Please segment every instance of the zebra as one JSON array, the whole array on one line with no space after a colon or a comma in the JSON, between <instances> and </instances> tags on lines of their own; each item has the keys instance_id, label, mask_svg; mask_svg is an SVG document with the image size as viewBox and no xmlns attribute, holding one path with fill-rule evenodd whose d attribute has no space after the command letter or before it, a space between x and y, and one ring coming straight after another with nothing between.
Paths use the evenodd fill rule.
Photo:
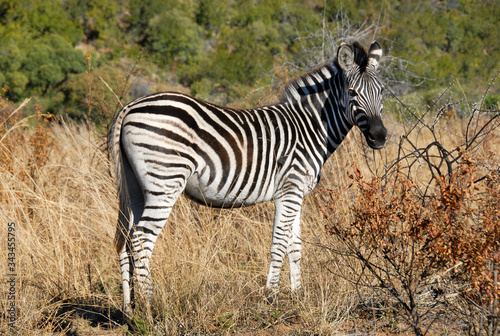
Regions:
<instances>
[{"instance_id":1,"label":"zebra","mask_svg":"<svg viewBox=\"0 0 500 336\"><path fill-rule=\"evenodd\" d=\"M275 214L270 252L271 257L266 285L266 292L271 302L277 292L281 268L285 255L289 258L291 291L299 294L302 288L300 271L301 251L300 212L304 198L319 182L322 166L355 124L362 132L370 148L377 149L384 147L387 139L387 131L381 119L383 86L376 73L382 53L380 45L373 41L367 52L358 42L339 46L336 59L307 73L286 86L282 99L278 104L250 109L237 109L223 107L176 92L157 93L136 99L122 108L113 120L108 136L110 156L115 165L119 198L119 214L115 240L121 268L124 313L132 314L131 295L134 271L140 289L152 300L150 261L155 243L177 199L183 192L189 197L206 205L227 208L250 205L271 200L275 202Z\"/></svg>"}]
</instances>

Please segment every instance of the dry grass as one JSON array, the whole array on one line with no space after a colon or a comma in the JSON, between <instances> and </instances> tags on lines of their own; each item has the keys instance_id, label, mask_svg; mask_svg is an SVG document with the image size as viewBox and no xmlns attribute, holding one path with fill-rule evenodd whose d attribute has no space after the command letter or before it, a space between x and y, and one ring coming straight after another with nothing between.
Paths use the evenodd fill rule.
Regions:
<instances>
[{"instance_id":1,"label":"dry grass","mask_svg":"<svg viewBox=\"0 0 500 336\"><path fill-rule=\"evenodd\" d=\"M295 335L388 334L405 332L406 328L395 317L365 314L358 309L362 298L349 278L338 276L329 271L341 266L335 263L326 247L335 242L325 231L318 190L306 199L302 218L304 245L303 267L304 295L302 300L294 300L289 293L288 266L283 268L280 293L277 302L271 305L265 303L263 289L266 279L272 228L273 205L269 203L235 210L219 210L199 206L184 198L179 199L155 248L152 265L156 309L151 316L137 308L137 316L127 324L120 313L121 295L119 266L113 243L117 211L116 190L101 139L82 125L62 122L50 123L41 114L30 119L12 122L1 132L0 193L0 236L2 247L1 275L7 274L7 223L15 221L17 250L16 327L20 335L51 335L55 334L90 335L158 334L177 335L182 334ZM355 197L351 179L346 176L355 164L365 176L382 174L398 151L399 135L405 133L404 127L391 120L386 120L391 137L386 149L376 152L368 149L358 131L352 132L323 170L322 187L339 190L338 206L348 221ZM442 142L454 147L463 126L457 121L443 123ZM8 316L8 288L2 284L0 288L0 304L2 317ZM414 141L427 141L429 136L423 131L413 133ZM0 321L0 334L8 331L7 318ZM491 140L488 146L492 149L498 148L498 141Z\"/></svg>"},{"instance_id":2,"label":"dry grass","mask_svg":"<svg viewBox=\"0 0 500 336\"><path fill-rule=\"evenodd\" d=\"M113 265L115 259L112 254L114 230L112 223L116 215L114 195L114 185L107 171L107 158L96 146L96 142L84 127L75 125L43 125L43 121L34 129L21 127L2 140L2 152L8 152L1 164L0 183L0 200L1 204L0 221L4 223L16 222L17 268L17 298L18 317L17 326L21 334L31 334L34 330L51 331L65 328L68 324L64 317L68 310L83 305L97 306L104 312L104 308L119 305L115 297L119 290L117 279L119 273ZM0 235L3 239L2 246L6 246L6 225L2 225ZM2 291L2 307L6 307L7 299ZM2 274L7 274L6 263L2 263Z\"/></svg>"}]
</instances>

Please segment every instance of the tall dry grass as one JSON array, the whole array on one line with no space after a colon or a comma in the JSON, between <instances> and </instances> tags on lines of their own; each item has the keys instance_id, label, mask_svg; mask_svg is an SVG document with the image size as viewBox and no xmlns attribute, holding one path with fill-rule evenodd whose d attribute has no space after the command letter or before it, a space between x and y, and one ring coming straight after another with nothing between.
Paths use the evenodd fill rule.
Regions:
<instances>
[{"instance_id":1,"label":"tall dry grass","mask_svg":"<svg viewBox=\"0 0 500 336\"><path fill-rule=\"evenodd\" d=\"M88 305L96 307L96 313L101 314L118 304L114 295L119 292L118 282L114 279L120 275L113 263L115 258L112 254L113 225L116 209L114 195L114 185L108 173L107 155L98 149L99 142L84 126L65 123L56 124L46 120L47 116L39 115L12 123L8 134L4 131L1 144L2 158L0 165L0 212L2 247L5 247L7 222L16 222L16 243L17 281L16 304L18 319L16 325L20 334L35 334L64 329L71 325L65 318L70 310ZM3 286L1 306L8 306ZM6 262L1 262L1 273L7 275ZM3 331L7 327L2 320ZM2 248L4 259L7 253Z\"/></svg>"}]
</instances>

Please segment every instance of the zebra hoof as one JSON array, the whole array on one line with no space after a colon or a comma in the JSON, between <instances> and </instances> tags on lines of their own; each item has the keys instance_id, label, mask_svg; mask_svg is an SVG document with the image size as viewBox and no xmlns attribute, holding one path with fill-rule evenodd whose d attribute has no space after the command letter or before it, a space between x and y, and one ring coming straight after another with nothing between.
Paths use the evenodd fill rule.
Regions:
<instances>
[{"instance_id":1,"label":"zebra hoof","mask_svg":"<svg viewBox=\"0 0 500 336\"><path fill-rule=\"evenodd\" d=\"M274 290L268 290L267 294L266 295L266 301L269 305L270 304L274 303L277 297L278 293L278 291Z\"/></svg>"},{"instance_id":2,"label":"zebra hoof","mask_svg":"<svg viewBox=\"0 0 500 336\"><path fill-rule=\"evenodd\" d=\"M133 313L132 308L130 304L124 304L123 303L122 310L124 317L129 318L131 318Z\"/></svg>"},{"instance_id":3,"label":"zebra hoof","mask_svg":"<svg viewBox=\"0 0 500 336\"><path fill-rule=\"evenodd\" d=\"M292 299L298 301L302 301L302 300L304 297L304 292L302 288L298 288L298 289L292 291Z\"/></svg>"}]
</instances>

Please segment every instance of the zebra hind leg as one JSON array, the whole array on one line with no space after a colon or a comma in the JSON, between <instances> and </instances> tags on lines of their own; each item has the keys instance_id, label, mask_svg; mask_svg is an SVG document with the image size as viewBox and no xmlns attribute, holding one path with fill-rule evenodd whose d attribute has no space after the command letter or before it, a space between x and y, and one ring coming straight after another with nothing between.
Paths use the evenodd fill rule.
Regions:
<instances>
[{"instance_id":1,"label":"zebra hind leg","mask_svg":"<svg viewBox=\"0 0 500 336\"><path fill-rule=\"evenodd\" d=\"M119 255L120 265L122 276L122 280L123 302L122 309L123 313L127 316L132 316L132 304L134 300L134 287L133 274L134 272L133 261L130 249L130 244L124 244L121 251Z\"/></svg>"},{"instance_id":2,"label":"zebra hind leg","mask_svg":"<svg viewBox=\"0 0 500 336\"><path fill-rule=\"evenodd\" d=\"M137 224L142 215L144 207L144 196L139 182L134 173L126 156L122 155L122 173L119 179L119 208L117 228L115 235L115 241L119 258L121 273L123 297L123 301L122 310L125 315L130 317L133 313L134 293L134 267L132 243L132 235L133 229Z\"/></svg>"},{"instance_id":3,"label":"zebra hind leg","mask_svg":"<svg viewBox=\"0 0 500 336\"><path fill-rule=\"evenodd\" d=\"M151 258L156 241L166 222L174 205L184 188L184 183L167 186L160 192L149 193L145 203L144 210L138 223L134 227L131 234L131 245L138 290L138 298L144 298L148 309L154 305L150 264Z\"/></svg>"},{"instance_id":4,"label":"zebra hind leg","mask_svg":"<svg viewBox=\"0 0 500 336\"><path fill-rule=\"evenodd\" d=\"M119 258L121 273L123 297L123 301L122 310L125 315L132 316L132 305L134 298L134 286L133 282L134 268L131 244L131 231L135 222L141 215L142 210L144 206L144 201L142 197L142 193L138 192L139 187L135 179L129 179L127 188L123 188L120 195L120 208L117 228L115 237ZM134 192L125 195L130 190Z\"/></svg>"},{"instance_id":5,"label":"zebra hind leg","mask_svg":"<svg viewBox=\"0 0 500 336\"><path fill-rule=\"evenodd\" d=\"M132 235L133 263L137 281L137 295L136 297L141 305L145 304L148 310L153 304L153 295L151 283L150 265L150 261L152 253L152 247L150 235L146 234L147 230L142 227L135 227ZM152 240L156 240L155 236Z\"/></svg>"}]
</instances>

